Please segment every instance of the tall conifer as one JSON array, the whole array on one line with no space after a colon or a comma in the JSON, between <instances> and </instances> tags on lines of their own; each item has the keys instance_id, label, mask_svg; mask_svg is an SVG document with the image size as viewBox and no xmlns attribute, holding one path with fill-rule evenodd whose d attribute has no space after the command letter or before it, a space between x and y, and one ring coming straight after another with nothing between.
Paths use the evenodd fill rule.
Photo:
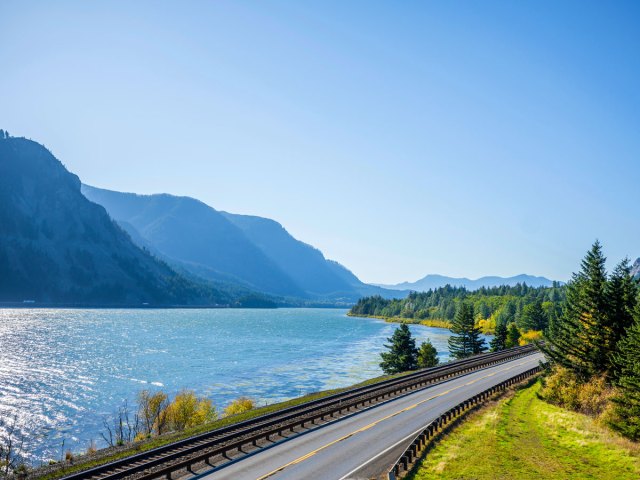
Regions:
<instances>
[{"instance_id":1,"label":"tall conifer","mask_svg":"<svg viewBox=\"0 0 640 480\"><path fill-rule=\"evenodd\" d=\"M613 358L618 377L616 382L620 392L613 400L615 404L615 417L610 423L613 428L632 440L640 440L640 310L640 304L636 308L634 322L623 339L618 343L618 351Z\"/></svg>"},{"instance_id":2,"label":"tall conifer","mask_svg":"<svg viewBox=\"0 0 640 480\"><path fill-rule=\"evenodd\" d=\"M403 323L396 329L391 337L387 339L390 343L384 346L389 350L380 354L382 358L380 365L385 374L393 374L417 369L417 359L418 351L416 347L415 342L407 325Z\"/></svg>"},{"instance_id":3,"label":"tall conifer","mask_svg":"<svg viewBox=\"0 0 640 480\"><path fill-rule=\"evenodd\" d=\"M496 326L494 338L490 341L490 350L493 352L504 350L506 348L507 332L507 327L506 323L498 323L498 325Z\"/></svg>"},{"instance_id":4,"label":"tall conifer","mask_svg":"<svg viewBox=\"0 0 640 480\"><path fill-rule=\"evenodd\" d=\"M474 310L472 305L463 301L459 305L451 327L452 334L448 341L449 349L451 356L455 358L462 358L485 351L487 348L484 341L481 337L481 330L475 326Z\"/></svg>"},{"instance_id":5,"label":"tall conifer","mask_svg":"<svg viewBox=\"0 0 640 480\"><path fill-rule=\"evenodd\" d=\"M541 348L552 360L572 370L585 379L595 374L607 372L611 366L611 355L615 347L615 335L610 314L610 309L607 274L605 268L606 259L602 253L601 245L597 240L581 262L581 271L574 274L567 286L565 307L560 321L554 323L547 337L547 344Z\"/></svg>"},{"instance_id":6,"label":"tall conifer","mask_svg":"<svg viewBox=\"0 0 640 480\"><path fill-rule=\"evenodd\" d=\"M638 292L638 281L632 277L631 272L632 268L628 258L624 258L616 267L610 277L607 290L609 309L609 316L611 320L612 336L612 342L615 348L617 344L625 335L627 331L634 322L634 311L636 307Z\"/></svg>"}]
</instances>

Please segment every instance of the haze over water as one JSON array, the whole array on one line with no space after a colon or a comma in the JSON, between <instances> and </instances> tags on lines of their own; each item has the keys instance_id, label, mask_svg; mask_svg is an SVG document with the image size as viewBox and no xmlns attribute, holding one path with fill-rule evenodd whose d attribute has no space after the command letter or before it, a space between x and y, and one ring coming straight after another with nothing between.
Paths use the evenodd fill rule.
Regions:
<instances>
[{"instance_id":1,"label":"haze over water","mask_svg":"<svg viewBox=\"0 0 640 480\"><path fill-rule=\"evenodd\" d=\"M320 390L346 386L381 374L378 364L383 345L397 326L373 319L348 318L345 310L332 309L222 310L72 310L0 309L0 412L18 414L22 428L26 429L32 461L60 459L63 438L66 448L83 453L93 438L101 447L100 434L103 416L111 414L127 399L131 405L138 390L161 388L172 395L184 387L211 398L220 411L231 399L247 395L262 405ZM411 325L418 342L429 338L446 361L448 330Z\"/></svg>"}]
</instances>

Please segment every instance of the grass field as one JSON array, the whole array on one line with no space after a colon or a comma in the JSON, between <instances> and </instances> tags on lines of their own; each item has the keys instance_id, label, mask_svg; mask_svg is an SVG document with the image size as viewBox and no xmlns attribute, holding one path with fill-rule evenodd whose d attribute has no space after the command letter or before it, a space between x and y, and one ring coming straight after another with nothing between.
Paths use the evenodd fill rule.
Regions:
<instances>
[{"instance_id":1,"label":"grass field","mask_svg":"<svg viewBox=\"0 0 640 480\"><path fill-rule=\"evenodd\" d=\"M416 480L448 479L455 480L573 479L578 480L597 479L640 480L640 444L631 443L612 433L587 416L571 412L549 404L539 399L537 393L542 385L538 382L494 403L475 413L434 446L411 479Z\"/></svg>"}]
</instances>

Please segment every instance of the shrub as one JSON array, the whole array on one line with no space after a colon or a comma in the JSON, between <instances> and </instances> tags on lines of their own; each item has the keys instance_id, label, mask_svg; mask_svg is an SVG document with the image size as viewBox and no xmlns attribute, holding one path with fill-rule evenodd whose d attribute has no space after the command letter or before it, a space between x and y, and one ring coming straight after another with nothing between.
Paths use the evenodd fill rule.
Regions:
<instances>
[{"instance_id":1,"label":"shrub","mask_svg":"<svg viewBox=\"0 0 640 480\"><path fill-rule=\"evenodd\" d=\"M234 400L225 408L224 412L225 416L230 416L240 414L252 410L254 407L254 402L249 398L245 397L241 397L235 400Z\"/></svg>"},{"instance_id":2,"label":"shrub","mask_svg":"<svg viewBox=\"0 0 640 480\"><path fill-rule=\"evenodd\" d=\"M92 455L96 453L97 452L97 448L96 444L94 440L91 440L88 447L87 448L86 454L88 455Z\"/></svg>"},{"instance_id":3,"label":"shrub","mask_svg":"<svg viewBox=\"0 0 640 480\"><path fill-rule=\"evenodd\" d=\"M531 330L522 334L518 341L519 345L523 346L538 340L542 340L543 332L535 330Z\"/></svg>"},{"instance_id":4,"label":"shrub","mask_svg":"<svg viewBox=\"0 0 640 480\"><path fill-rule=\"evenodd\" d=\"M608 412L611 398L616 391L606 383L605 375L595 376L587 381L581 381L575 373L563 367L555 367L550 374L544 380L544 386L540 394L542 398L551 403L582 413L596 417Z\"/></svg>"},{"instance_id":5,"label":"shrub","mask_svg":"<svg viewBox=\"0 0 640 480\"><path fill-rule=\"evenodd\" d=\"M544 378L544 385L539 396L550 403L574 410L578 410L579 405L578 398L579 387L577 378L575 374L569 370L561 367L556 367L548 376Z\"/></svg>"},{"instance_id":6,"label":"shrub","mask_svg":"<svg viewBox=\"0 0 640 480\"><path fill-rule=\"evenodd\" d=\"M218 417L211 401L205 398L197 397L194 391L188 390L184 390L178 393L167 409L167 416L170 429L179 431L213 421Z\"/></svg>"}]
</instances>

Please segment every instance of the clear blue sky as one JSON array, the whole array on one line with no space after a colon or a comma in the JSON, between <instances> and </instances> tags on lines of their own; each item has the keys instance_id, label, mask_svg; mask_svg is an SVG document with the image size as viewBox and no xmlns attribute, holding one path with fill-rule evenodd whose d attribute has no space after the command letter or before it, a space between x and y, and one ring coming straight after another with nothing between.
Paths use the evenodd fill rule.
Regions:
<instances>
[{"instance_id":1,"label":"clear blue sky","mask_svg":"<svg viewBox=\"0 0 640 480\"><path fill-rule=\"evenodd\" d=\"M327 256L345 264L367 282L396 282L416 279L428 273L475 277L487 274L511 275L524 272L566 280L594 239L600 238L611 261L640 254L640 2L541 1L337 2L115 1L40 2L3 0L0 5L0 128L42 142L85 182L100 187L142 193L166 192L197 197L215 208L276 218L295 236L320 248Z\"/></svg>"}]
</instances>

